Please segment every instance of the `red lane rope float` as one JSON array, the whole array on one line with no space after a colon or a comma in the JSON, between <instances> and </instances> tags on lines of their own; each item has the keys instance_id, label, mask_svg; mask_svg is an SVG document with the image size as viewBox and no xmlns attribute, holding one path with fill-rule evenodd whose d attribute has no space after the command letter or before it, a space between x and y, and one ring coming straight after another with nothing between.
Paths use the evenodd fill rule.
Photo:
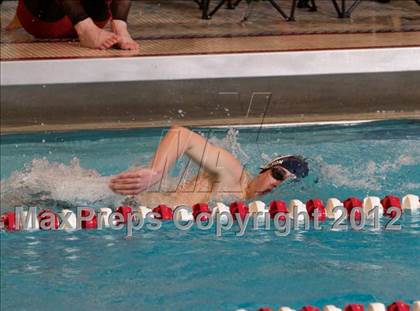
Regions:
<instances>
[{"instance_id":1,"label":"red lane rope float","mask_svg":"<svg viewBox=\"0 0 420 311\"><path fill-rule=\"evenodd\" d=\"M5 213L1 216L1 220L5 229L8 231L12 231L19 230L16 228L15 217L15 212L10 211Z\"/></svg>"},{"instance_id":2,"label":"red lane rope float","mask_svg":"<svg viewBox=\"0 0 420 311\"><path fill-rule=\"evenodd\" d=\"M116 224L127 223L128 218L128 214L131 213L132 213L132 208L128 206L121 206L117 208L116 212L117 212L123 215L123 220L121 221L116 221Z\"/></svg>"},{"instance_id":3,"label":"red lane rope float","mask_svg":"<svg viewBox=\"0 0 420 311\"><path fill-rule=\"evenodd\" d=\"M311 305L308 305L303 307L299 310L302 311L319 311L319 308L316 307Z\"/></svg>"},{"instance_id":4,"label":"red lane rope float","mask_svg":"<svg viewBox=\"0 0 420 311\"><path fill-rule=\"evenodd\" d=\"M154 208L153 211L155 213L159 215L155 216L156 219L165 220L172 220L173 218L173 213L172 209L167 206L163 204L161 204Z\"/></svg>"},{"instance_id":5,"label":"red lane rope float","mask_svg":"<svg viewBox=\"0 0 420 311\"><path fill-rule=\"evenodd\" d=\"M289 213L286 202L282 201L278 200L280 201L271 201L269 207L269 212L270 216L272 219L279 213L285 213L285 214ZM282 215L279 218L279 220L284 221L286 220L286 216Z\"/></svg>"},{"instance_id":6,"label":"red lane rope float","mask_svg":"<svg viewBox=\"0 0 420 311\"><path fill-rule=\"evenodd\" d=\"M392 195L387 195L389 196L385 196L381 201L384 211L384 213L386 216L395 217L395 216L397 212L394 210L390 211L392 210L389 208L393 207L401 209L401 202L400 198Z\"/></svg>"},{"instance_id":7,"label":"red lane rope float","mask_svg":"<svg viewBox=\"0 0 420 311\"><path fill-rule=\"evenodd\" d=\"M361 304L349 304L345 306L344 311L364 311L364 306Z\"/></svg>"},{"instance_id":8,"label":"red lane rope float","mask_svg":"<svg viewBox=\"0 0 420 311\"><path fill-rule=\"evenodd\" d=\"M89 209L85 209L81 211L81 216L84 217L91 217L91 214L92 216L93 217L89 220L85 220L81 222L81 227L84 229L96 229L97 227L97 218L93 211L87 210ZM92 214L90 213L93 213L93 216Z\"/></svg>"},{"instance_id":9,"label":"red lane rope float","mask_svg":"<svg viewBox=\"0 0 420 311\"><path fill-rule=\"evenodd\" d=\"M192 208L192 213L195 221L196 220L197 220L198 215L202 213L207 213L211 216L211 212L207 203L196 203ZM209 217L207 216L202 216L200 220L200 221L204 222L209 220Z\"/></svg>"},{"instance_id":10,"label":"red lane rope float","mask_svg":"<svg viewBox=\"0 0 420 311\"><path fill-rule=\"evenodd\" d=\"M315 199L311 199L306 202L306 206L307 212L310 218L310 219L314 219L314 214L315 210L318 210L318 220L321 221L325 221L326 219L326 210L323 201L317 198Z\"/></svg>"},{"instance_id":11,"label":"red lane rope float","mask_svg":"<svg viewBox=\"0 0 420 311\"><path fill-rule=\"evenodd\" d=\"M354 213L353 211L354 217L354 219L359 220L360 220L362 216L361 214L361 210L363 207L363 202L359 199L355 197L350 197L343 201L343 205L347 212L348 217L350 217L353 209L355 209Z\"/></svg>"},{"instance_id":12,"label":"red lane rope float","mask_svg":"<svg viewBox=\"0 0 420 311\"><path fill-rule=\"evenodd\" d=\"M402 301L395 301L387 307L387 311L410 311L410 306L404 302Z\"/></svg>"},{"instance_id":13,"label":"red lane rope float","mask_svg":"<svg viewBox=\"0 0 420 311\"><path fill-rule=\"evenodd\" d=\"M238 220L236 218L237 215L235 214L239 214L239 216L243 221L249 212L249 208L248 207L245 203L241 202L232 202L230 205L230 212L234 218L234 219Z\"/></svg>"}]
</instances>

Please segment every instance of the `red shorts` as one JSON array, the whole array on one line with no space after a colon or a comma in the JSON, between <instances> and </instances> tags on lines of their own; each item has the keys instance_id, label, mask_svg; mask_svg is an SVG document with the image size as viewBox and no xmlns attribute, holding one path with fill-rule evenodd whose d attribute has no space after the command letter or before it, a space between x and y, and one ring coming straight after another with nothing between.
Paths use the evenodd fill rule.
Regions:
<instances>
[{"instance_id":1,"label":"red shorts","mask_svg":"<svg viewBox=\"0 0 420 311\"><path fill-rule=\"evenodd\" d=\"M23 28L29 33L35 37L40 38L60 38L77 37L77 34L69 17L66 16L61 19L54 22L47 22L40 19L33 15L26 7L23 0L19 0L18 6L16 14ZM109 20L109 18L102 21L93 21L98 27L103 28L105 27Z\"/></svg>"}]
</instances>

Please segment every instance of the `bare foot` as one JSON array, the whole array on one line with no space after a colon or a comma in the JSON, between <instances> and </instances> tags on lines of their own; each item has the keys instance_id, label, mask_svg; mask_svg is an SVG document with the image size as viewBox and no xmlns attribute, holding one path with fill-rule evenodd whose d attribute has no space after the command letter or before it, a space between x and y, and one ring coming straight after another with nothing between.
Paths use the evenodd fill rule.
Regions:
<instances>
[{"instance_id":1,"label":"bare foot","mask_svg":"<svg viewBox=\"0 0 420 311\"><path fill-rule=\"evenodd\" d=\"M104 50L110 48L118 42L118 36L111 32L104 30L100 28L95 25L91 18L88 18L76 24L75 27L77 33L81 44L84 47L95 49L99 49Z\"/></svg>"},{"instance_id":2,"label":"bare foot","mask_svg":"<svg viewBox=\"0 0 420 311\"><path fill-rule=\"evenodd\" d=\"M127 27L127 23L121 20L113 20L111 24L112 30L118 37L118 40L117 47L124 50L138 50L139 48L139 44L135 41L132 38L128 31Z\"/></svg>"},{"instance_id":3,"label":"bare foot","mask_svg":"<svg viewBox=\"0 0 420 311\"><path fill-rule=\"evenodd\" d=\"M22 28L22 26L16 14L15 14L12 20L5 28L6 31L9 31L17 29Z\"/></svg>"}]
</instances>

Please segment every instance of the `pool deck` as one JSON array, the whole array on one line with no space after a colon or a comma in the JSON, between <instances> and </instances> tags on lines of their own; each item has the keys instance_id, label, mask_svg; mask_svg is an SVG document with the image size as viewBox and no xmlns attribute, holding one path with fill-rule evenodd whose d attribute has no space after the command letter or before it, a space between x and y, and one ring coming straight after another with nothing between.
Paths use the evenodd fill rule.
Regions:
<instances>
[{"instance_id":1,"label":"pool deck","mask_svg":"<svg viewBox=\"0 0 420 311\"><path fill-rule=\"evenodd\" d=\"M52 41L36 40L22 30L6 31L2 28L1 36L1 133L33 131L165 126L175 123L187 125L206 125L311 122L400 118L420 118L420 60L420 7L413 1L393 1L387 5L367 0L347 19L336 18L331 2L325 0L319 1L319 12L298 9L295 22L286 22L264 2L257 4L248 22L241 22L246 6L242 5L234 10L223 9L210 20L200 20L200 12L193 1L160 2L148 0L134 3L129 20L131 33L141 46L140 51L135 53L117 50L96 51L80 47L77 41L71 40ZM1 5L2 27L13 17L16 2L6 2ZM267 107L267 101L259 102L261 96L270 98L270 110L263 112L260 106Z\"/></svg>"}]
</instances>

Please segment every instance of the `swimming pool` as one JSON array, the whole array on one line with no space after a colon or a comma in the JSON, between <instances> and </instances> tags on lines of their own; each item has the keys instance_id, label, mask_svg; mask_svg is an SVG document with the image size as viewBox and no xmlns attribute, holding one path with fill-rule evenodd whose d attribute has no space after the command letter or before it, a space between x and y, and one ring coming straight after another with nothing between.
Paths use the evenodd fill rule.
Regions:
<instances>
[{"instance_id":1,"label":"swimming pool","mask_svg":"<svg viewBox=\"0 0 420 311\"><path fill-rule=\"evenodd\" d=\"M297 308L309 303L320 307L326 304L367 303L377 301L389 303L400 298L410 303L420 297L418 254L420 250L420 214L403 213L401 231L330 231L326 222L324 230L292 231L288 237L277 237L272 230L248 230L245 236L237 238L234 231L225 232L222 237L215 237L214 232L197 230L179 231L170 223L165 223L160 231L139 230L131 239L125 239L125 232L110 230L73 231L1 232L1 309L61 309L142 310L181 309L204 310L232 310L242 307L252 310L265 305L273 307L284 305ZM382 197L391 193L398 196L420 193L420 122L415 120L362 123L260 128L242 128L237 131L224 129L198 129L212 137L213 141L234 151L254 174L257 168L275 154L303 153L310 160L311 172L300 184L290 183L263 198L265 202L275 199L283 200L338 197L344 199L350 196L364 197L370 195ZM109 204L118 204L122 197L112 195L106 188L107 176L126 169L133 164L143 164L149 160L161 137L162 129L6 135L1 137L2 212L16 203L16 199L42 199L52 207L61 208L65 205L87 204L97 207ZM174 173L182 168L182 160Z\"/></svg>"}]
</instances>

